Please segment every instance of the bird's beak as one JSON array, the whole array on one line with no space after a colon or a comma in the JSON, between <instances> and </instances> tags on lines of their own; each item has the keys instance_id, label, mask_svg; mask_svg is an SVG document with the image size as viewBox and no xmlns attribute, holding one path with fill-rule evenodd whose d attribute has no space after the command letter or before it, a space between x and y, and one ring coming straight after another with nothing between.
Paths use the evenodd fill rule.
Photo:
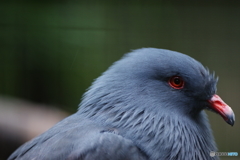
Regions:
<instances>
[{"instance_id":1,"label":"bird's beak","mask_svg":"<svg viewBox=\"0 0 240 160\"><path fill-rule=\"evenodd\" d=\"M222 116L225 121L232 126L234 125L235 120L235 116L233 110L217 95L215 94L209 101L210 104L210 108Z\"/></svg>"}]
</instances>

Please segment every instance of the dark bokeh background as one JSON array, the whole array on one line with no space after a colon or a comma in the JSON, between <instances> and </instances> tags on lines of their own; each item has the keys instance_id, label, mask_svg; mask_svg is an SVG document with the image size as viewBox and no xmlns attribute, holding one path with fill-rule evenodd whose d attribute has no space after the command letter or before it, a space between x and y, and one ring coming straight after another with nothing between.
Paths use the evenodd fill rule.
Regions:
<instances>
[{"instance_id":1,"label":"dark bokeh background","mask_svg":"<svg viewBox=\"0 0 240 160\"><path fill-rule=\"evenodd\" d=\"M58 107L62 110L69 113L75 112L82 95L92 82L97 77L125 53L137 48L148 47L162 48L179 51L194 57L216 73L220 78L218 85L218 94L233 108L236 118L236 122L234 127L227 125L220 116L207 111L220 152L227 152L234 151L240 153L240 141L239 137L240 131L238 120L240 113L240 89L239 85L240 79L240 44L240 1L235 0L229 1L192 1L188 0L180 1L156 1L152 0L146 1L142 0L134 1L114 1L108 0L96 1L92 0L83 2L70 0L48 1L19 1L0 2L0 96L18 98L36 104L43 104ZM0 145L0 158L4 159L11 152L20 144L13 140L5 142L5 146ZM5 130L2 126L0 137L9 136L3 134ZM239 159L239 157L222 157L222 159ZM18 109L13 109L12 114L17 115ZM0 104L0 109L8 106ZM5 148L12 146L10 151ZM19 107L17 102L14 107Z\"/></svg>"}]
</instances>

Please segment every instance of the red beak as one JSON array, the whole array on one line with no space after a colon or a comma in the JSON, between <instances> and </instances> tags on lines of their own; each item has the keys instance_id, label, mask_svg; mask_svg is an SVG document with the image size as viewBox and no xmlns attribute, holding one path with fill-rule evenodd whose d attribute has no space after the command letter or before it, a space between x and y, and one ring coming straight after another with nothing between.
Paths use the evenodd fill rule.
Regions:
<instances>
[{"instance_id":1,"label":"red beak","mask_svg":"<svg viewBox=\"0 0 240 160\"><path fill-rule=\"evenodd\" d=\"M232 126L234 125L235 120L235 116L233 110L217 95L215 94L209 101L209 102L211 105L211 109L213 110L222 116L225 121Z\"/></svg>"}]
</instances>

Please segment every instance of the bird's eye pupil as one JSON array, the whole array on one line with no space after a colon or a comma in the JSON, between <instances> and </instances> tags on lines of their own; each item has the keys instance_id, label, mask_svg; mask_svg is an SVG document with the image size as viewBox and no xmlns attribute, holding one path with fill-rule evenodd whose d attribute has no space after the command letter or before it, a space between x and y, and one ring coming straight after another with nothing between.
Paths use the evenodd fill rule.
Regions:
<instances>
[{"instance_id":1,"label":"bird's eye pupil","mask_svg":"<svg viewBox=\"0 0 240 160\"><path fill-rule=\"evenodd\" d=\"M175 89L179 89L183 88L184 84L184 82L182 78L178 76L174 76L170 78L168 82L171 87Z\"/></svg>"},{"instance_id":2,"label":"bird's eye pupil","mask_svg":"<svg viewBox=\"0 0 240 160\"><path fill-rule=\"evenodd\" d=\"M174 83L178 85L180 84L180 80L177 76L174 80Z\"/></svg>"}]
</instances>

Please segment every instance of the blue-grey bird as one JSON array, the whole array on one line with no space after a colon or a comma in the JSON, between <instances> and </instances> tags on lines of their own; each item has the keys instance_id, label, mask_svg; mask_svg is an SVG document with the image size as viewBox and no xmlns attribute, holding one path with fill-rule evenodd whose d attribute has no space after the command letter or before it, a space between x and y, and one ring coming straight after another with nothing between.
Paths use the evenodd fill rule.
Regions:
<instances>
[{"instance_id":1,"label":"blue-grey bird","mask_svg":"<svg viewBox=\"0 0 240 160\"><path fill-rule=\"evenodd\" d=\"M94 81L92 85L84 95L78 111L60 122L44 133L30 141L24 144L9 157L9 160L18 159L26 160L30 159L39 160L142 160L168 160L172 159L183 160L192 160L197 159L201 160L214 159L219 159L216 156L210 157L210 151L217 151L217 149L207 117L203 109L208 109L221 115L228 124L233 125L235 120L233 111L216 93L216 86L217 80L201 63L186 55L176 52L168 50L151 48L142 48L134 51L125 55L123 58L116 62L98 78Z\"/></svg>"}]
</instances>

